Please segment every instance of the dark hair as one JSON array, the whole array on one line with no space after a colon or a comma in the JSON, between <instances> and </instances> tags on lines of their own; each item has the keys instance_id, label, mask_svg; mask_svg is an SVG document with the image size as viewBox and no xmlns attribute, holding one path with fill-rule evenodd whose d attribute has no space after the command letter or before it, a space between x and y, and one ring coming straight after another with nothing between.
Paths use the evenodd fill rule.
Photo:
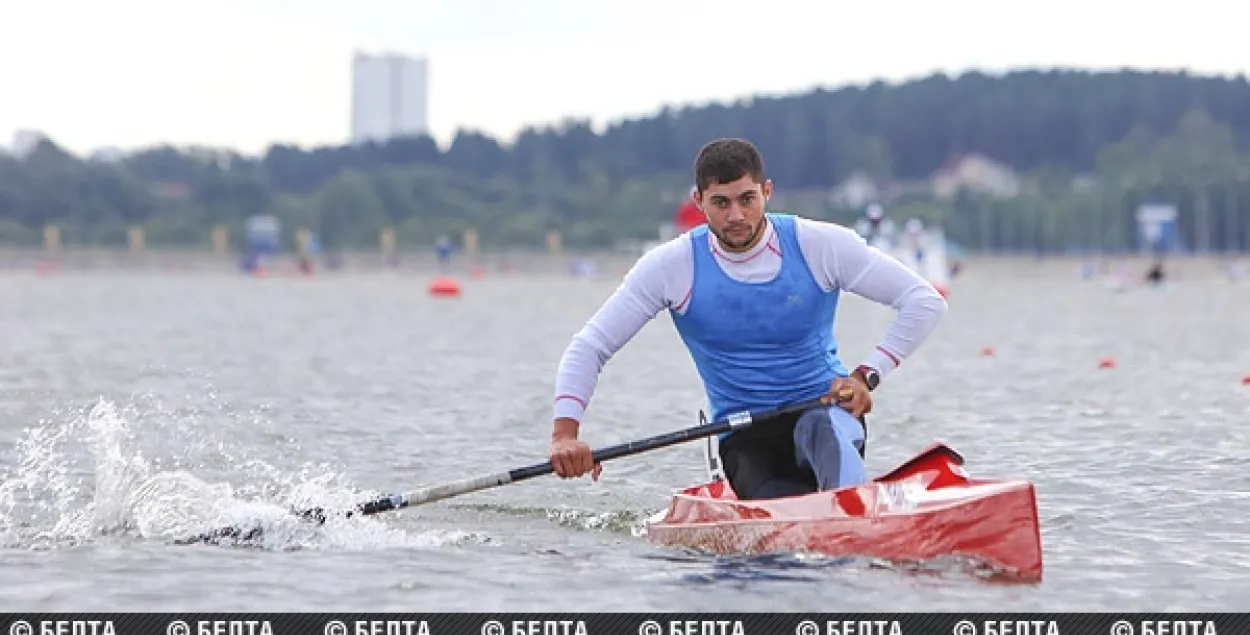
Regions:
<instances>
[{"instance_id":1,"label":"dark hair","mask_svg":"<svg viewBox=\"0 0 1250 635\"><path fill-rule=\"evenodd\" d=\"M709 142L701 148L695 159L694 168L696 187L700 192L712 185L736 181L746 175L750 175L755 182L763 184L765 177L765 170L763 157L755 145L745 139L733 138L724 138Z\"/></svg>"}]
</instances>

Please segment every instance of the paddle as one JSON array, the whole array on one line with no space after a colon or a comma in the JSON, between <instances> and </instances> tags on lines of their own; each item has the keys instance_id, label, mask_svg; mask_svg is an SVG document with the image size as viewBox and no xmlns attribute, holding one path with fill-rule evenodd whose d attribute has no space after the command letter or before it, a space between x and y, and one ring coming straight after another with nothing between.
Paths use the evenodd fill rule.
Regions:
<instances>
[{"instance_id":1,"label":"paddle","mask_svg":"<svg viewBox=\"0 0 1250 635\"><path fill-rule=\"evenodd\" d=\"M342 517L365 516L432 502L554 473L552 462L541 463L481 477L469 478L405 493L377 499L359 504L352 510L341 512ZM769 422L822 405L820 398L789 406L759 413L741 412L729 415L722 420L598 450L592 453L596 463L657 449L696 439L700 439ZM244 542L257 539L263 531L260 527L244 528L232 526L176 541L179 546L200 543L212 544L225 540ZM306 519L320 524L327 520L326 512L322 507L292 512ZM838 397L845 398L849 396L844 390Z\"/></svg>"}]
</instances>

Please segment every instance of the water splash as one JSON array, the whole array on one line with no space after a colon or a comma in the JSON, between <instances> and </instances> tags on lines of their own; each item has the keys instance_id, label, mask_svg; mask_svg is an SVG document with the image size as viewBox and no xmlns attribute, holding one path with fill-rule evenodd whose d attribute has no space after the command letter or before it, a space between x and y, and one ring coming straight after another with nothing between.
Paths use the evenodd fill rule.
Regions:
<instances>
[{"instance_id":1,"label":"water splash","mask_svg":"<svg viewBox=\"0 0 1250 635\"><path fill-rule=\"evenodd\" d=\"M82 430L85 419L71 416L67 425L57 426L49 420L40 421L37 426L26 429L15 447L19 457L16 468L5 474L0 484L0 542L6 545L22 544L35 549L53 548L64 545L71 546L86 539L94 510L82 506L79 501L82 489L82 476L75 473L76 461L65 453L64 447L70 439Z\"/></svg>"},{"instance_id":2,"label":"water splash","mask_svg":"<svg viewBox=\"0 0 1250 635\"><path fill-rule=\"evenodd\" d=\"M102 399L90 408L60 413L25 430L16 445L17 461L0 476L0 547L34 549L69 548L104 540L121 541L140 539L167 543L225 526L262 527L263 539L253 546L272 549L327 549L426 548L465 543L489 543L489 537L458 531L407 532L380 519L331 517L324 525L315 525L292 514L290 510L311 508L348 509L362 497L377 495L356 491L327 466L310 466L287 471L227 447L225 443L188 433L212 428L199 424L200 412L183 409L173 412L147 404L122 410L113 403ZM161 424L144 427L167 439L169 425L183 444L177 449L181 457L146 459L131 423L161 417ZM243 476L247 484L209 483L179 465L191 462L189 454L204 447L227 464L223 467Z\"/></svg>"},{"instance_id":3,"label":"water splash","mask_svg":"<svg viewBox=\"0 0 1250 635\"><path fill-rule=\"evenodd\" d=\"M545 518L562 526L578 530L628 534L636 538L640 538L646 535L645 525L651 513L629 510L593 511L563 507L559 508L514 506L495 504L464 504L458 508L522 517L534 517Z\"/></svg>"},{"instance_id":4,"label":"water splash","mask_svg":"<svg viewBox=\"0 0 1250 635\"><path fill-rule=\"evenodd\" d=\"M647 519L647 514L627 510L603 512L590 512L582 510L568 509L547 509L546 514L549 520L553 520L562 525L584 530L595 530L619 533L627 533L634 537L645 537L645 523Z\"/></svg>"}]
</instances>

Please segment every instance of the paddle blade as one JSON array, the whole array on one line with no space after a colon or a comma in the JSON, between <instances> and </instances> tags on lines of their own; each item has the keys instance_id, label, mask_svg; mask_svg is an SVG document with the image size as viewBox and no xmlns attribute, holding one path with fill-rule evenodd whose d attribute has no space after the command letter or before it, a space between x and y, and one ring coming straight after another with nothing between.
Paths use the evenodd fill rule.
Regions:
<instances>
[{"instance_id":1,"label":"paddle blade","mask_svg":"<svg viewBox=\"0 0 1250 635\"><path fill-rule=\"evenodd\" d=\"M259 525L248 528L235 526L225 527L188 538L176 540L173 544L182 546L200 544L220 546L225 545L241 545L258 541L263 535L263 529Z\"/></svg>"},{"instance_id":2,"label":"paddle blade","mask_svg":"<svg viewBox=\"0 0 1250 635\"><path fill-rule=\"evenodd\" d=\"M227 545L232 546L244 545L258 542L264 535L263 529L259 524L251 527L231 526L218 529L188 538L176 540L173 544L181 546L199 544L219 546ZM293 514L301 519L318 524L324 524L328 518L325 509L319 507L303 510L293 510Z\"/></svg>"},{"instance_id":3,"label":"paddle blade","mask_svg":"<svg viewBox=\"0 0 1250 635\"><path fill-rule=\"evenodd\" d=\"M314 508L295 512L296 515L306 520L319 524L324 524L327 519L326 511L322 508L318 507Z\"/></svg>"}]
</instances>

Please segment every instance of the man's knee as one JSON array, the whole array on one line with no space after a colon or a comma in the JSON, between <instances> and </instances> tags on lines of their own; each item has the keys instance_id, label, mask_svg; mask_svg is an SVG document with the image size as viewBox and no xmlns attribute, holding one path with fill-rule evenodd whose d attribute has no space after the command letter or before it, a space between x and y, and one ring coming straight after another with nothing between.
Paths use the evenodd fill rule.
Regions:
<instances>
[{"instance_id":1,"label":"man's knee","mask_svg":"<svg viewBox=\"0 0 1250 635\"><path fill-rule=\"evenodd\" d=\"M830 425L838 439L849 443L863 458L866 439L866 425L862 419L855 418L851 413L839 407L835 407L828 409Z\"/></svg>"},{"instance_id":2,"label":"man's knee","mask_svg":"<svg viewBox=\"0 0 1250 635\"><path fill-rule=\"evenodd\" d=\"M796 422L793 435L795 446L799 448L813 447L821 442L832 431L830 418L826 407L816 407L803 412Z\"/></svg>"},{"instance_id":3,"label":"man's knee","mask_svg":"<svg viewBox=\"0 0 1250 635\"><path fill-rule=\"evenodd\" d=\"M862 452L865 438L865 424L839 406L813 408L803 413L795 424L794 439L796 446L809 446L830 439L847 442Z\"/></svg>"},{"instance_id":4,"label":"man's knee","mask_svg":"<svg viewBox=\"0 0 1250 635\"><path fill-rule=\"evenodd\" d=\"M814 409L803 414L796 426L794 438L796 458L801 465L810 465L816 474L819 486L823 489L859 484L865 479L863 461L864 427L861 421L839 407L834 406Z\"/></svg>"}]
</instances>

